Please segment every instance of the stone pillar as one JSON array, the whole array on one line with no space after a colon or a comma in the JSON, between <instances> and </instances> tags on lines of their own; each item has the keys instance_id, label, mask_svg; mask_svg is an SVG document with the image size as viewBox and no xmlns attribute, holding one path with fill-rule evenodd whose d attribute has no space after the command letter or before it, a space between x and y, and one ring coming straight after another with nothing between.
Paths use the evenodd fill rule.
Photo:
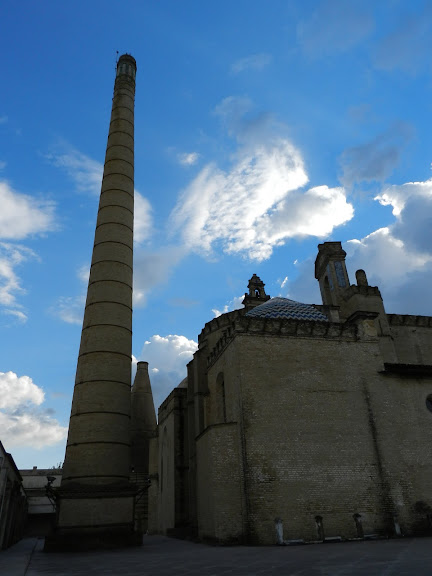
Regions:
<instances>
[{"instance_id":1,"label":"stone pillar","mask_svg":"<svg viewBox=\"0 0 432 576\"><path fill-rule=\"evenodd\" d=\"M136 63L133 57L126 54L118 59L112 108L90 274L83 324L61 487L57 491L58 519L56 533L46 541L45 550L57 549L109 547L136 543L134 528L134 500L136 489L130 482L130 397L132 338L132 298L134 187L134 106Z\"/></svg>"}]
</instances>

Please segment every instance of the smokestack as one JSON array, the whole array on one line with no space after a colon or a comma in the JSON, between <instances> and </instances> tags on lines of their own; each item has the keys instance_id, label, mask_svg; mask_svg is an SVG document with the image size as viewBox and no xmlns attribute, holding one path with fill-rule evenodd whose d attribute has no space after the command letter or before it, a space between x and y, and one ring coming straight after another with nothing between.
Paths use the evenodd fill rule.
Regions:
<instances>
[{"instance_id":1,"label":"smokestack","mask_svg":"<svg viewBox=\"0 0 432 576\"><path fill-rule=\"evenodd\" d=\"M58 523L55 538L47 542L45 549L87 548L135 544L133 527L135 486L130 484L130 398L132 335L133 220L134 214L134 107L136 63L132 56L125 54L118 59L112 108L88 289L82 331L61 487L58 491Z\"/></svg>"}]
</instances>

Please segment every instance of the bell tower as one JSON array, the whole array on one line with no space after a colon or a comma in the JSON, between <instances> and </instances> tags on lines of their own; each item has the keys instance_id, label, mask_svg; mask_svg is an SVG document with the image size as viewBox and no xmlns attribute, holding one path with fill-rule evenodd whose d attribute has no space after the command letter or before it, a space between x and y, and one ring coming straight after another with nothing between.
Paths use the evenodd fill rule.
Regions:
<instances>
[{"instance_id":1,"label":"bell tower","mask_svg":"<svg viewBox=\"0 0 432 576\"><path fill-rule=\"evenodd\" d=\"M245 295L242 303L248 311L249 310L269 300L270 296L266 294L265 289L264 290L265 285L263 281L254 273L252 277L249 281L248 286L249 293L245 293Z\"/></svg>"}]
</instances>

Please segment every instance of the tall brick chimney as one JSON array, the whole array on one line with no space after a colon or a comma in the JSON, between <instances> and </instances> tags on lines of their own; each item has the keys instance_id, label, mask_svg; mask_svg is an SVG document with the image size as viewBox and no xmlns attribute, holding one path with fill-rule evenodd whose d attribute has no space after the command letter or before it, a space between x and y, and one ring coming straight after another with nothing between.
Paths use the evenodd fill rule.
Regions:
<instances>
[{"instance_id":1,"label":"tall brick chimney","mask_svg":"<svg viewBox=\"0 0 432 576\"><path fill-rule=\"evenodd\" d=\"M120 57L117 64L113 101L90 273L77 368L61 487L56 492L58 515L57 530L46 542L45 550L79 549L139 544L139 536L134 531L134 504L136 488L130 481L130 401L131 387L133 239L134 198L134 107L136 63L132 56L125 54Z\"/></svg>"}]
</instances>

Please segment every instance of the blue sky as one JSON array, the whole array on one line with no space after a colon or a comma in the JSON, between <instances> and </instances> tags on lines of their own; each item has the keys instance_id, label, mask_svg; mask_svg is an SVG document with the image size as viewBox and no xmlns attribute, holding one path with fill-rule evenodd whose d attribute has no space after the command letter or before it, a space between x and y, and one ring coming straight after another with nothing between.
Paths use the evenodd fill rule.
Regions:
<instances>
[{"instance_id":1,"label":"blue sky","mask_svg":"<svg viewBox=\"0 0 432 576\"><path fill-rule=\"evenodd\" d=\"M432 10L429 2L391 0L379 2L338 1L155 1L23 2L1 4L0 13L2 76L0 106L0 438L20 467L50 467L63 460L110 112L116 53L132 53L138 65L135 110L135 183L136 189L133 348L134 360L148 360L156 407L185 375L203 325L218 314L239 306L252 273L260 275L270 296L283 295L306 303L321 302L312 267L320 241L342 240L352 283L356 269L365 268L371 285L379 285L388 313L432 315L432 139L430 134L432 97Z\"/></svg>"}]
</instances>

